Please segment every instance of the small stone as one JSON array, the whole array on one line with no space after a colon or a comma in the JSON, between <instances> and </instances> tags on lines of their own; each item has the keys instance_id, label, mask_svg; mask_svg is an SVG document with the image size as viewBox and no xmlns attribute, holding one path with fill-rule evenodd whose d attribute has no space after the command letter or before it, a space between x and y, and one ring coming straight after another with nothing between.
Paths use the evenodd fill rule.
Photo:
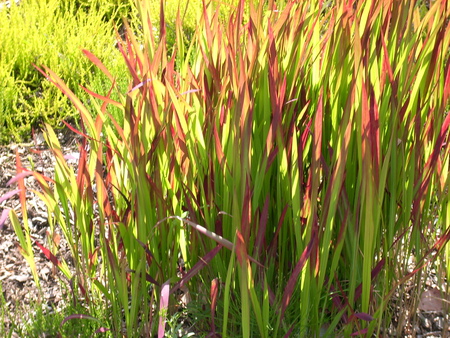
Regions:
<instances>
[{"instance_id":1,"label":"small stone","mask_svg":"<svg viewBox=\"0 0 450 338\"><path fill-rule=\"evenodd\" d=\"M37 145L41 145L44 144L45 140L44 136L42 132L40 132L35 135L35 141Z\"/></svg>"},{"instance_id":2,"label":"small stone","mask_svg":"<svg viewBox=\"0 0 450 338\"><path fill-rule=\"evenodd\" d=\"M390 336L394 336L396 335L396 331L395 327L391 324L388 329L388 335Z\"/></svg>"},{"instance_id":3,"label":"small stone","mask_svg":"<svg viewBox=\"0 0 450 338\"><path fill-rule=\"evenodd\" d=\"M45 267L40 270L40 274L43 280L47 281L48 280L48 276L50 273L51 272L49 268Z\"/></svg>"},{"instance_id":4,"label":"small stone","mask_svg":"<svg viewBox=\"0 0 450 338\"><path fill-rule=\"evenodd\" d=\"M13 275L15 276L10 276L9 279L11 280L15 280L19 282L23 282L22 283L28 280L29 280L30 276L26 275Z\"/></svg>"},{"instance_id":5,"label":"small stone","mask_svg":"<svg viewBox=\"0 0 450 338\"><path fill-rule=\"evenodd\" d=\"M433 319L434 323L434 329L440 331L442 331L444 326L444 319L441 317L437 317Z\"/></svg>"},{"instance_id":6,"label":"small stone","mask_svg":"<svg viewBox=\"0 0 450 338\"><path fill-rule=\"evenodd\" d=\"M421 323L423 327L429 330L431 329L432 325L431 320L424 316L420 316Z\"/></svg>"},{"instance_id":7,"label":"small stone","mask_svg":"<svg viewBox=\"0 0 450 338\"><path fill-rule=\"evenodd\" d=\"M422 333L422 329L418 326L420 325L415 324L414 327L414 331L416 334L417 335L418 333Z\"/></svg>"},{"instance_id":8,"label":"small stone","mask_svg":"<svg viewBox=\"0 0 450 338\"><path fill-rule=\"evenodd\" d=\"M48 220L42 217L39 216L32 218L33 224L35 224L39 227L41 227L46 224L47 224Z\"/></svg>"}]
</instances>

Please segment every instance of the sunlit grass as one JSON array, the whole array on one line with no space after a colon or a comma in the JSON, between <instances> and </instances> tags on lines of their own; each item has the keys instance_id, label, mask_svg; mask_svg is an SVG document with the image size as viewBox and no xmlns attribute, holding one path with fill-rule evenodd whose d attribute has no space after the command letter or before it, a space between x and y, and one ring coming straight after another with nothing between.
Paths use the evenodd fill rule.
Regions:
<instances>
[{"instance_id":1,"label":"sunlit grass","mask_svg":"<svg viewBox=\"0 0 450 338\"><path fill-rule=\"evenodd\" d=\"M448 63L449 30L445 21L450 11L446 1L436 1L424 16L410 1L369 0L350 7L345 0L325 5L320 2L287 2L283 8L250 7L248 17L242 0L225 23L211 6L205 6L191 45L185 45L180 16L176 22L176 47L169 56L164 29L156 40L145 2L139 3L143 41L138 40L130 29L119 47L132 81L124 93L101 61L88 51L83 52L111 81L111 91L91 94L97 110L91 113L56 73L44 65L37 68L70 99L82 118L82 142L77 170L67 164L53 130L46 125L46 138L56 157L55 183L35 172L54 224L61 226L74 256L76 272L73 276L64 267L64 261L54 261L58 248L46 254L74 281L83 297L111 308L111 331L131 335L164 334L181 289L207 308L212 317L203 320L204 334L273 337L295 334L301 336L383 334L392 314L388 309L395 290L420 274L432 252L443 253L449 237L446 208L436 211L432 206L448 204L448 115L450 70ZM123 123L117 122L110 112L111 105L123 113ZM406 262L414 255L415 267L409 271ZM432 239L429 232L440 230L440 236ZM180 257L186 264L186 271L180 271ZM21 247L31 246L25 235Z\"/></svg>"}]
</instances>

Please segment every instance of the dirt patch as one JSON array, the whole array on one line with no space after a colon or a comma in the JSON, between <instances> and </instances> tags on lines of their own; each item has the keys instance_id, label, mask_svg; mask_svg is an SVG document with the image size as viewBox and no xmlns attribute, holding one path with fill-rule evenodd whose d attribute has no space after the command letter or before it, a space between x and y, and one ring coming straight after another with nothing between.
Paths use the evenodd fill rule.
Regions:
<instances>
[{"instance_id":1,"label":"dirt patch","mask_svg":"<svg viewBox=\"0 0 450 338\"><path fill-rule=\"evenodd\" d=\"M12 327L33 318L33 314L29 310L37 301L45 307L47 312L58 311L63 307L68 296L66 290L60 285L68 285L60 281L65 278L43 254L37 245L33 246L41 290L36 285L28 264L21 254L19 242L8 217L0 231L0 278L3 295L9 314L5 319L4 331L8 332ZM51 152L45 145L42 135L38 134L34 142L27 144L15 144L0 147L0 197L12 191L17 189L17 184L8 185L9 181L16 175L16 152L22 161L22 168L33 169L48 177L54 177L54 159ZM32 238L46 247L48 226L47 218L47 211L45 205L32 190L40 190L32 176L25 178L28 222ZM76 138L67 132L58 134L64 153L76 153L78 149ZM22 213L18 193L0 203L0 215L4 210L13 209L22 222ZM63 238L60 242L60 255L69 258L70 253Z\"/></svg>"}]
</instances>

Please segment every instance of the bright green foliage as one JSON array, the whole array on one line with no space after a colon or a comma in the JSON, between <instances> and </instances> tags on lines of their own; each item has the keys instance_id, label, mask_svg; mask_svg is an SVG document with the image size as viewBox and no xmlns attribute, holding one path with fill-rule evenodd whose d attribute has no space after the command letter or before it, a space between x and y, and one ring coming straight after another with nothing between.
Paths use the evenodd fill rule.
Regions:
<instances>
[{"instance_id":1,"label":"bright green foliage","mask_svg":"<svg viewBox=\"0 0 450 338\"><path fill-rule=\"evenodd\" d=\"M0 67L0 112L11 112L16 105L18 94L18 89L15 83L15 79L12 73L12 66L7 64L3 64ZM8 122L6 122L7 119L11 120L12 116L9 114L0 114L0 127Z\"/></svg>"},{"instance_id":2,"label":"bright green foliage","mask_svg":"<svg viewBox=\"0 0 450 338\"><path fill-rule=\"evenodd\" d=\"M176 18L179 11L184 29L192 34L196 27L198 22L198 18L201 16L202 8L202 0L171 0L167 1L164 1L164 11L166 23L167 34L175 38L176 22ZM151 14L152 24L159 29L160 9L161 2L158 0L151 0L148 7ZM172 40L174 43L175 39Z\"/></svg>"},{"instance_id":3,"label":"bright green foliage","mask_svg":"<svg viewBox=\"0 0 450 338\"><path fill-rule=\"evenodd\" d=\"M84 58L80 48L87 48L98 55L115 75L123 86L129 81L129 75L124 72L124 64L116 47L116 39L114 35L112 21L105 21L103 9L87 11L77 9L72 2L23 0L18 6L0 10L0 77L1 81L0 102L0 143L6 143L29 138L31 127L44 121L58 127L63 119L79 118L78 114L58 89L52 86L34 69L33 64L46 64L56 71L64 78L77 95L88 103L88 97L79 85L93 86L96 91L105 92L107 79Z\"/></svg>"},{"instance_id":4,"label":"bright green foliage","mask_svg":"<svg viewBox=\"0 0 450 338\"><path fill-rule=\"evenodd\" d=\"M142 24L142 41L129 29L127 43L118 44L132 79L127 92L122 92L100 59L84 51L111 82L111 89L120 99L93 93L96 111L91 112L56 73L46 66L39 70L69 98L80 113L90 147L80 146L80 160L75 170L64 157L54 131L47 125L46 138L56 157L55 185L38 173L33 173L44 191L42 198L48 206L52 233L54 224L60 225L74 255L76 285L90 299L105 304L113 333L120 335L124 323L128 336L164 335L167 321L178 302L177 290L182 289L211 312L210 318L196 326L197 334L248 337L381 335L391 322L391 307L399 306L391 296L411 279L420 283L420 274L435 249L441 256L449 239L449 127L450 69L448 55L450 32L446 24L450 11L447 1L436 1L423 17L411 1L378 0L360 1L353 7L343 0L331 3L296 1L275 9L272 4L246 8L242 0L229 20L222 20L212 5L205 7L190 46L186 47L180 17L176 22L176 54L170 55L163 30L157 40L149 18L153 12L146 2L137 2ZM109 107L121 110L124 123L116 122ZM186 261L187 275L179 271L179 257ZM407 263L412 255L417 263L411 271ZM63 261L57 265L70 278Z\"/></svg>"},{"instance_id":5,"label":"bright green foliage","mask_svg":"<svg viewBox=\"0 0 450 338\"><path fill-rule=\"evenodd\" d=\"M25 309L23 305L19 301L15 306L15 311L11 312L3 297L3 293L0 293L0 324L2 324L0 328L0 335L3 337L17 336L22 337L39 337L46 336L55 337L59 336L68 337L74 336L74 334L85 337L92 336L98 328L99 323L83 319L75 319L67 320L62 326L61 324L65 318L75 313L87 315L86 310L80 302L77 306L71 306L70 304L61 311L54 309L49 309L47 304L38 300L29 308ZM107 317L103 309L99 308L94 311L97 317ZM45 298L40 293L39 298ZM2 287L0 282L0 291L2 291ZM5 324L7 319L10 324ZM68 289L64 291L70 292Z\"/></svg>"},{"instance_id":6,"label":"bright green foliage","mask_svg":"<svg viewBox=\"0 0 450 338\"><path fill-rule=\"evenodd\" d=\"M132 18L135 13L136 8L133 1L127 0L73 0L73 8L80 9L86 12L98 11L103 14L102 20L108 23L111 19L116 25L121 26L122 24L122 18Z\"/></svg>"},{"instance_id":7,"label":"bright green foliage","mask_svg":"<svg viewBox=\"0 0 450 338\"><path fill-rule=\"evenodd\" d=\"M164 1L164 11L166 27L166 38L169 51L170 51L176 40L176 21L178 13L179 13L183 27L185 43L190 43L197 27L203 11L203 0L170 0L168 1ZM214 9L219 11L220 18L223 22L227 22L229 19L231 14L236 10L238 1L234 0L226 0L222 1L218 0L214 0L210 2ZM152 23L155 28L156 35L159 36L160 10L161 1L157 0L151 0L148 7ZM245 14L248 19L249 7L250 1L246 1L245 10ZM260 2L256 1L251 2L256 6Z\"/></svg>"}]
</instances>

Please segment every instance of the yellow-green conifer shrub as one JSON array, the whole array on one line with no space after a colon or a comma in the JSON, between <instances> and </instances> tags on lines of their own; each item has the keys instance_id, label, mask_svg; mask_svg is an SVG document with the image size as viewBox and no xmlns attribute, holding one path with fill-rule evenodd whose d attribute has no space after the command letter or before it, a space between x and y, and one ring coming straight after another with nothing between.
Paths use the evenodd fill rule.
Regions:
<instances>
[{"instance_id":1,"label":"yellow-green conifer shrub","mask_svg":"<svg viewBox=\"0 0 450 338\"><path fill-rule=\"evenodd\" d=\"M6 133L5 126L9 124L10 114L1 114L1 112L11 112L16 101L18 88L15 84L15 81L12 72L11 66L7 64L1 64L0 67L0 143L4 137Z\"/></svg>"},{"instance_id":2,"label":"yellow-green conifer shrub","mask_svg":"<svg viewBox=\"0 0 450 338\"><path fill-rule=\"evenodd\" d=\"M164 9L166 25L166 32L168 45L173 46L175 39L175 25L178 11L180 12L180 16L183 24L183 29L186 37L189 39L195 30L197 19L200 14L201 16L202 6L202 0L167 0L164 4L165 8ZM160 0L152 0L149 7L152 20L152 23L159 36L160 8Z\"/></svg>"},{"instance_id":3,"label":"yellow-green conifer shrub","mask_svg":"<svg viewBox=\"0 0 450 338\"><path fill-rule=\"evenodd\" d=\"M116 47L116 39L113 22L104 19L107 13L102 8L89 10L82 9L71 2L61 2L57 0L40 1L32 0L23 0L17 5L13 5L8 9L4 7L0 10L0 76L8 80L1 80L0 109L0 143L29 141L31 128L45 121L55 127L62 125L61 121L69 119L78 120L78 113L59 90L53 86L34 68L33 64L47 66L67 82L73 92L87 104L91 102L80 84L102 94L106 93L111 85L108 80L83 54L81 49L88 49L97 56L125 87L128 81L128 75L119 51Z\"/></svg>"},{"instance_id":4,"label":"yellow-green conifer shrub","mask_svg":"<svg viewBox=\"0 0 450 338\"><path fill-rule=\"evenodd\" d=\"M178 11L179 11L183 26L183 30L187 39L190 40L196 28L199 18L202 14L203 8L203 0L166 0L164 3L165 8L164 9L166 24L167 41L169 46L173 45L175 41L175 24ZM207 5L211 4L214 9L220 9L220 18L224 21L228 20L230 16L237 8L239 0L205 0ZM157 31L159 30L160 10L160 0L152 0L150 4L150 14L152 18L152 23ZM244 15L248 16L250 1L245 0L245 10ZM252 0L254 5L258 6L258 1Z\"/></svg>"}]
</instances>

